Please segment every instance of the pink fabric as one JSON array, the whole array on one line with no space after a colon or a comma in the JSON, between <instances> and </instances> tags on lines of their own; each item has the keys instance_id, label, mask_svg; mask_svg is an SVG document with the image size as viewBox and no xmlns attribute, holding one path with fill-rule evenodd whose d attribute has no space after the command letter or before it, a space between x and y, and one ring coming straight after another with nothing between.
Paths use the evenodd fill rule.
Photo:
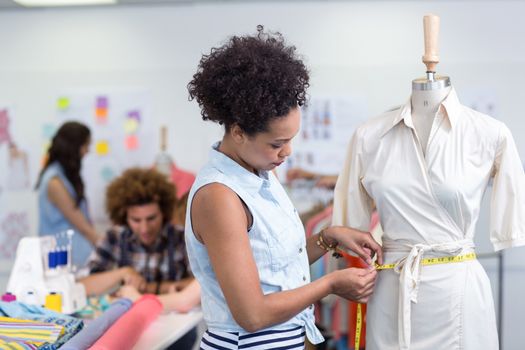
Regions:
<instances>
[{"instance_id":1,"label":"pink fabric","mask_svg":"<svg viewBox=\"0 0 525 350\"><path fill-rule=\"evenodd\" d=\"M306 226L306 236L307 238L318 232L313 232L313 231L315 227L320 221L332 216L333 209L334 208L330 205L322 211L311 218L307 221Z\"/></svg>"},{"instance_id":2,"label":"pink fabric","mask_svg":"<svg viewBox=\"0 0 525 350\"><path fill-rule=\"evenodd\" d=\"M132 349L145 329L156 319L163 309L162 305L155 295L146 294L136 301L129 311L128 311L117 320L89 350L121 350Z\"/></svg>"},{"instance_id":3,"label":"pink fabric","mask_svg":"<svg viewBox=\"0 0 525 350\"><path fill-rule=\"evenodd\" d=\"M180 198L188 192L193 184L195 180L195 176L194 174L178 168L173 163L171 173L171 178L172 182L176 185L176 192L177 198Z\"/></svg>"},{"instance_id":4,"label":"pink fabric","mask_svg":"<svg viewBox=\"0 0 525 350\"><path fill-rule=\"evenodd\" d=\"M374 230L375 228L379 223L379 215L377 211L374 211L371 216L369 230L370 232Z\"/></svg>"}]
</instances>

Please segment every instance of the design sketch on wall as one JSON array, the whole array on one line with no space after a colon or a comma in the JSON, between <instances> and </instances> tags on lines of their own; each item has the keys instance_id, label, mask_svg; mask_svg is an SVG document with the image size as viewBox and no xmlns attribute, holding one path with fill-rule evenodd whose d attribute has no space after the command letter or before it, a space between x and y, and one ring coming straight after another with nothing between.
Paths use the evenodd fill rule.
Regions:
<instances>
[{"instance_id":1,"label":"design sketch on wall","mask_svg":"<svg viewBox=\"0 0 525 350\"><path fill-rule=\"evenodd\" d=\"M30 216L31 206L27 203L32 203L34 192L32 188L32 183L36 175L38 159L38 152L29 152L35 148L27 144L28 137L20 133L20 126L17 122L15 110L11 104L1 104L0 109L0 170L0 217L0 273L5 272L4 270L10 268L19 241L22 237L32 234Z\"/></svg>"},{"instance_id":2,"label":"design sketch on wall","mask_svg":"<svg viewBox=\"0 0 525 350\"><path fill-rule=\"evenodd\" d=\"M346 149L355 129L367 119L367 105L365 96L353 95L344 97L317 97L311 98L307 106L303 107L302 114L301 130L293 141L293 152L284 168L299 167L307 170L325 174L337 174L342 166Z\"/></svg>"},{"instance_id":3,"label":"design sketch on wall","mask_svg":"<svg viewBox=\"0 0 525 350\"><path fill-rule=\"evenodd\" d=\"M0 107L0 169L4 169L0 177L0 189L7 191L27 191L31 189L32 176L31 172L29 148L26 144L22 145L20 144L27 139L22 137L16 133L12 107Z\"/></svg>"},{"instance_id":4,"label":"design sketch on wall","mask_svg":"<svg viewBox=\"0 0 525 350\"><path fill-rule=\"evenodd\" d=\"M9 212L0 219L0 228L3 234L0 237L0 260L11 260L14 258L17 249L18 243L22 237L26 236L29 231L29 218L27 212L12 211L14 212Z\"/></svg>"},{"instance_id":5,"label":"design sketch on wall","mask_svg":"<svg viewBox=\"0 0 525 350\"><path fill-rule=\"evenodd\" d=\"M9 113L7 108L2 108L4 109L0 109L0 145L11 142L11 137L9 129L10 120Z\"/></svg>"},{"instance_id":6,"label":"design sketch on wall","mask_svg":"<svg viewBox=\"0 0 525 350\"><path fill-rule=\"evenodd\" d=\"M76 120L85 124L90 128L92 134L90 151L83 161L82 171L91 217L94 221L104 223L108 221L104 210L105 204L105 190L108 183L125 169L134 166L150 167L154 161L157 143L145 140L155 140L154 127L145 121L150 120L150 95L145 89L104 88L94 89L87 89L66 90L57 97L56 102L57 127L67 120Z\"/></svg>"}]
</instances>

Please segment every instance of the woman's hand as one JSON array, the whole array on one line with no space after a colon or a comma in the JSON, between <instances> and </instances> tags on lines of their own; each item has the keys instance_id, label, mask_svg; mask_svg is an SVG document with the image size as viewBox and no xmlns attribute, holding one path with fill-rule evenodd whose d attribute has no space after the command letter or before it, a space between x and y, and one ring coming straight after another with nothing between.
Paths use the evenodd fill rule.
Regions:
<instances>
[{"instance_id":1,"label":"woman's hand","mask_svg":"<svg viewBox=\"0 0 525 350\"><path fill-rule=\"evenodd\" d=\"M133 302L134 302L139 299L142 295L134 286L130 285L124 285L126 286L122 286L117 292L116 295L121 298L125 298L129 299Z\"/></svg>"},{"instance_id":2,"label":"woman's hand","mask_svg":"<svg viewBox=\"0 0 525 350\"><path fill-rule=\"evenodd\" d=\"M377 275L377 271L374 269L350 268L335 271L330 274L331 280L331 293L332 293L346 299L361 303L366 303L373 291Z\"/></svg>"},{"instance_id":3,"label":"woman's hand","mask_svg":"<svg viewBox=\"0 0 525 350\"><path fill-rule=\"evenodd\" d=\"M145 280L137 271L130 267L123 267L121 271L122 271L122 280L125 286L126 285L130 285L134 287L139 291L144 291L147 285Z\"/></svg>"},{"instance_id":4,"label":"woman's hand","mask_svg":"<svg viewBox=\"0 0 525 350\"><path fill-rule=\"evenodd\" d=\"M377 263L382 264L383 262L381 246L375 241L370 233L341 226L333 226L323 230L323 239L325 239L327 244L337 244L352 251L362 258L369 266L372 266L372 259L374 255L377 255Z\"/></svg>"}]
</instances>

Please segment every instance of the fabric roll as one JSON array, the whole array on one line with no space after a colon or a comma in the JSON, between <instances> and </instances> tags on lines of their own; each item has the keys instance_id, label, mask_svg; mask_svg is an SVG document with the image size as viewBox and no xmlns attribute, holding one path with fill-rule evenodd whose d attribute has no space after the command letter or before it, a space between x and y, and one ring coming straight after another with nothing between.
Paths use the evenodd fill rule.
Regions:
<instances>
[{"instance_id":1,"label":"fabric roll","mask_svg":"<svg viewBox=\"0 0 525 350\"><path fill-rule=\"evenodd\" d=\"M143 331L156 319L161 312L163 308L158 298L154 295L146 294L136 301L132 307L108 329L102 337L98 339L94 345L89 348L89 350L127 350L132 349L134 345L138 340Z\"/></svg>"},{"instance_id":2,"label":"fabric roll","mask_svg":"<svg viewBox=\"0 0 525 350\"><path fill-rule=\"evenodd\" d=\"M130 309L133 303L128 299L119 299L112 303L108 309L99 317L95 319L84 327L84 329L78 333L60 348L62 350L83 350L87 349L95 343L116 321Z\"/></svg>"}]
</instances>

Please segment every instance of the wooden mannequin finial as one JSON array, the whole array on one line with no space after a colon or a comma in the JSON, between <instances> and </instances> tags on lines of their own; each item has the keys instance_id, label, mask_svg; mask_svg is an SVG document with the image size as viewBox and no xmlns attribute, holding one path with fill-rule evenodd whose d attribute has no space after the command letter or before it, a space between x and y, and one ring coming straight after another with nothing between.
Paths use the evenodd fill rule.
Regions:
<instances>
[{"instance_id":1,"label":"wooden mannequin finial","mask_svg":"<svg viewBox=\"0 0 525 350\"><path fill-rule=\"evenodd\" d=\"M423 20L424 24L424 32L425 52L422 59L425 64L427 68L427 72L435 72L436 70L437 63L439 63L439 56L438 52L439 50L438 44L439 32L440 18L438 16L431 14L424 16Z\"/></svg>"}]
</instances>

